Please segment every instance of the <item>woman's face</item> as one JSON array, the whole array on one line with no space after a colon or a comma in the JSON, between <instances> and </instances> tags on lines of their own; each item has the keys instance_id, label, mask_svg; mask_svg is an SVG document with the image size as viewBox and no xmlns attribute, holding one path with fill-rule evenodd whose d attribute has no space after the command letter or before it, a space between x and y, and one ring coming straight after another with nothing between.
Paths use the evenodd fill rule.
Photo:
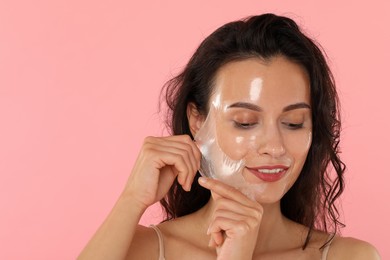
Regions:
<instances>
[{"instance_id":1,"label":"woman's face","mask_svg":"<svg viewBox=\"0 0 390 260\"><path fill-rule=\"evenodd\" d=\"M225 65L217 72L215 80L215 90L212 96L210 105L215 111L216 128L215 132L219 146L224 153L233 160L245 161L242 175L247 183L262 186L261 190L255 195L255 199L263 203L270 203L279 201L295 182L299 175L306 159L312 138L312 118L310 104L310 87L309 78L303 67L281 56L277 56L267 61L255 58L232 62Z\"/></svg>"}]
</instances>

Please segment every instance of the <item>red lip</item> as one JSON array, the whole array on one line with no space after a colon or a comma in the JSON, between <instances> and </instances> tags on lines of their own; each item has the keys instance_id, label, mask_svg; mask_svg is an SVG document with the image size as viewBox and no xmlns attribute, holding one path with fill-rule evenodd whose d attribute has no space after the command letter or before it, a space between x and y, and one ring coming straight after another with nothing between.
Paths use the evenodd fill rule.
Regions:
<instances>
[{"instance_id":1,"label":"red lip","mask_svg":"<svg viewBox=\"0 0 390 260\"><path fill-rule=\"evenodd\" d=\"M290 167L288 167L284 165L273 165L271 166L249 167L246 167L247 169L257 177L262 180L266 182L275 182L283 178L289 168ZM275 169L281 169L283 170L276 173L265 173L258 170L272 170Z\"/></svg>"}]
</instances>

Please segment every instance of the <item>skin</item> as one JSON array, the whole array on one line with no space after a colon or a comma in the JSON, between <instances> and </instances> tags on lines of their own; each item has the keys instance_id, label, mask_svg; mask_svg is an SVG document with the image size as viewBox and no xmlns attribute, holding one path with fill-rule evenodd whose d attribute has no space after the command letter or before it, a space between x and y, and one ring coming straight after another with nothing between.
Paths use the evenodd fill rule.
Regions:
<instances>
[{"instance_id":1,"label":"skin","mask_svg":"<svg viewBox=\"0 0 390 260\"><path fill-rule=\"evenodd\" d=\"M264 190L255 194L257 202L263 203L274 203L280 200L295 182L301 171L311 144L312 126L310 103L310 90L309 79L306 73L301 67L291 63L285 63L283 59L275 59L270 65L258 59L249 59L244 61L227 64L217 72L215 87L215 93L212 97L211 104L220 104L215 108L216 120L216 135L219 140L219 144L222 150L229 158L245 161L245 167L241 173L245 182ZM265 182L256 177L249 169L264 166L273 166L282 165L288 167L287 173L279 182Z\"/></svg>"},{"instance_id":2,"label":"skin","mask_svg":"<svg viewBox=\"0 0 390 260\"><path fill-rule=\"evenodd\" d=\"M307 76L302 67L282 57L275 57L266 63L253 59L230 63L219 70L216 83L228 82L229 77L244 82L259 76L264 79L260 99L249 101L263 107L261 115L256 114L261 120L264 133L261 143L244 155L251 164L268 163L288 159L291 164L289 175L279 183L274 183L266 189L270 194L265 203L261 194L253 201L234 188L216 180L203 178L199 179L199 184L211 191L212 196L208 203L195 213L160 224L164 239L165 259L320 259L321 253L320 249L329 235L316 230L306 250L301 249L308 232L307 228L284 217L280 210L280 199L298 177L307 154L307 149L295 147L287 140L292 136L306 137L311 128L311 120L310 109L298 109L284 114L283 108L295 102L309 102L309 89ZM149 206L159 201L166 194L176 177L185 190L189 190L197 169L199 168L201 155L195 143L187 135L164 137L149 137L145 140L125 188L112 211L80 255L78 259L158 259L159 246L157 236L154 230L138 225L141 216ZM328 259L380 259L374 247L365 242L350 238L336 237L329 251ZM188 104L187 112L192 134L196 134L205 119L196 110L193 104ZM298 130L285 129L285 119L304 121L305 128ZM223 93L229 93L229 84L220 84ZM227 153L233 153L227 143L223 150ZM257 178L247 175L248 181L259 182ZM289 87L294 89L292 95L286 95ZM233 97L244 98L233 93Z\"/></svg>"}]
</instances>

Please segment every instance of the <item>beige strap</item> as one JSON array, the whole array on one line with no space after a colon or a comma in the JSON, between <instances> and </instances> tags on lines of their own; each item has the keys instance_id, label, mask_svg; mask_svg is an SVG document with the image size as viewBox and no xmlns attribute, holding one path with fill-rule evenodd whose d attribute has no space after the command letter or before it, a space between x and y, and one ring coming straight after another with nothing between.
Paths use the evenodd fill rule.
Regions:
<instances>
[{"instance_id":1,"label":"beige strap","mask_svg":"<svg viewBox=\"0 0 390 260\"><path fill-rule=\"evenodd\" d=\"M159 260L165 260L164 244L163 237L161 230L156 226L154 225L150 225L150 227L154 229L157 234L159 242Z\"/></svg>"},{"instance_id":2,"label":"beige strap","mask_svg":"<svg viewBox=\"0 0 390 260\"><path fill-rule=\"evenodd\" d=\"M329 242L323 250L321 260L326 260L327 258L328 252L332 242L333 242L334 238L334 236L332 239L333 234L330 234L328 237L327 241L330 240Z\"/></svg>"}]
</instances>

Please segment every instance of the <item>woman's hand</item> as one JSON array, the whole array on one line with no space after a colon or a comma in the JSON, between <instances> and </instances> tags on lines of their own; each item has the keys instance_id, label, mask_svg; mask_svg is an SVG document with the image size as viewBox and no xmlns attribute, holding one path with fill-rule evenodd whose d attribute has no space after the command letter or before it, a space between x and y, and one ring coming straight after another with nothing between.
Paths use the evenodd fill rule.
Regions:
<instances>
[{"instance_id":1,"label":"woman's hand","mask_svg":"<svg viewBox=\"0 0 390 260\"><path fill-rule=\"evenodd\" d=\"M197 147L188 135L181 136L159 137L146 137L126 186L120 197L108 216L80 254L79 259L108 259L125 259L128 254L141 217L146 208L163 198L171 186L176 177L185 190L189 190L193 181L194 176L197 170L200 166L200 160L201 156Z\"/></svg>"},{"instance_id":2,"label":"woman's hand","mask_svg":"<svg viewBox=\"0 0 390 260\"><path fill-rule=\"evenodd\" d=\"M130 195L138 204L141 208L145 209L156 202L162 199L166 194L177 176L178 182L182 185L183 189L189 191L196 173L200 166L201 153L195 144L188 135L179 135L181 136L157 137L149 137L145 138L143 145L134 166L125 189L125 193Z\"/></svg>"},{"instance_id":3,"label":"woman's hand","mask_svg":"<svg viewBox=\"0 0 390 260\"><path fill-rule=\"evenodd\" d=\"M252 201L238 190L219 181L202 177L199 180L200 185L210 190L214 200L215 208L208 231L210 238L209 246L216 248L218 257L217 259L252 259L257 240L258 233L263 213L263 209L261 205L255 201Z\"/></svg>"}]
</instances>

